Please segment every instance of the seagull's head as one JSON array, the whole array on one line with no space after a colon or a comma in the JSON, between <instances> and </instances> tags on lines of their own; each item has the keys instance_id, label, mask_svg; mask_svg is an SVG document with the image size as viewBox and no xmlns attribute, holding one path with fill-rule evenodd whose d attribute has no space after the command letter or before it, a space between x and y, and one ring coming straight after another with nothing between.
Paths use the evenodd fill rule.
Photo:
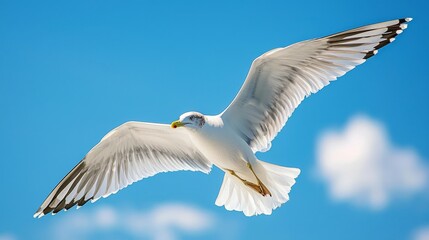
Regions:
<instances>
[{"instance_id":1,"label":"seagull's head","mask_svg":"<svg viewBox=\"0 0 429 240\"><path fill-rule=\"evenodd\" d=\"M205 117L203 114L196 112L189 112L182 114L179 119L179 120L172 122L171 125L172 128L185 127L193 129L198 129L203 127L205 123L206 122Z\"/></svg>"}]
</instances>

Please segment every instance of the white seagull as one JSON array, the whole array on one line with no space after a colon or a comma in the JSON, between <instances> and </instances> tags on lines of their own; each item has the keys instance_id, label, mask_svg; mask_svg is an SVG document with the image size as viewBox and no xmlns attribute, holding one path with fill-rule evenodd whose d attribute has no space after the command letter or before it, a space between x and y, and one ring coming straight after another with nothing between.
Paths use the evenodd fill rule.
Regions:
<instances>
[{"instance_id":1,"label":"white seagull","mask_svg":"<svg viewBox=\"0 0 429 240\"><path fill-rule=\"evenodd\" d=\"M109 132L57 185L33 216L40 217L50 212L54 214L64 209L68 209L76 205L81 206L90 200L94 202L101 197L106 197L135 182L162 172L182 170L200 171L208 174L213 164L225 172L221 188L215 203L229 210L241 211L247 216L269 214L289 199L289 192L301 170L294 168L289 168L271 164L257 159L254 153L269 151L271 142L282 128L294 110L304 98L316 92L377 53L378 49L392 42L406 27L411 18L404 18L361 27L320 38L300 42L287 47L274 49L262 55L254 60L243 86L231 104L220 114L213 116L206 115L196 112L186 112L170 125L141 122L127 122Z\"/></svg>"}]
</instances>

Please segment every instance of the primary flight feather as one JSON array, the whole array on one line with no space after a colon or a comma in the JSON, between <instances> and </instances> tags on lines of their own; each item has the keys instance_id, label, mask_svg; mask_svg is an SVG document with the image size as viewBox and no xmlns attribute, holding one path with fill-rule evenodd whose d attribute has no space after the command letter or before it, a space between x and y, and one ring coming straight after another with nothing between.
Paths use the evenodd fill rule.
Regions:
<instances>
[{"instance_id":1,"label":"primary flight feather","mask_svg":"<svg viewBox=\"0 0 429 240\"><path fill-rule=\"evenodd\" d=\"M288 168L264 162L256 158L255 152L268 151L271 146L271 142L282 128L294 110L304 98L316 92L377 53L378 49L392 42L406 27L411 18L404 18L366 26L315 39L304 41L282 48L271 50L254 60L243 86L231 104L220 115L210 116L195 112L189 112L182 115L170 125L139 122L127 122L108 133L58 184L33 216L40 217L50 212L54 213L76 206L81 207L88 201L94 201L112 194L134 182L161 172L184 170L199 171L209 174L212 164L225 171L224 179L217 199L216 204L230 210L242 211L246 216L271 213L273 209L288 201L291 188L300 172L298 168Z\"/></svg>"}]
</instances>

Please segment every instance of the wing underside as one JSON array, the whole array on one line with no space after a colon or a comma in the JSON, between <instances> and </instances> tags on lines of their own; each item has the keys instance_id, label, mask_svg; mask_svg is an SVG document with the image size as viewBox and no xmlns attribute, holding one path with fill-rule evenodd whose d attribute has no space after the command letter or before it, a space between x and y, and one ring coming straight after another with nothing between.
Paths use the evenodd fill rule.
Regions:
<instances>
[{"instance_id":1,"label":"wing underside","mask_svg":"<svg viewBox=\"0 0 429 240\"><path fill-rule=\"evenodd\" d=\"M271 142L282 128L296 107L309 95L318 91L327 85L377 53L379 49L390 43L406 28L410 18L405 18L366 26L338 33L321 38L300 42L287 47L271 50L254 60L244 84L233 101L221 115L224 123L229 125L247 142L254 152L269 150Z\"/></svg>"},{"instance_id":2,"label":"wing underside","mask_svg":"<svg viewBox=\"0 0 429 240\"><path fill-rule=\"evenodd\" d=\"M76 205L81 206L90 201L94 202L101 197L106 197L137 181L154 175L161 172L184 170L199 171L207 173L211 170L211 165L190 142L186 133L178 129L172 131L168 125L136 122L128 122L111 131L87 154L85 158L72 169L53 190L35 214L34 217L41 217L50 212L54 214L64 209L66 210Z\"/></svg>"}]
</instances>

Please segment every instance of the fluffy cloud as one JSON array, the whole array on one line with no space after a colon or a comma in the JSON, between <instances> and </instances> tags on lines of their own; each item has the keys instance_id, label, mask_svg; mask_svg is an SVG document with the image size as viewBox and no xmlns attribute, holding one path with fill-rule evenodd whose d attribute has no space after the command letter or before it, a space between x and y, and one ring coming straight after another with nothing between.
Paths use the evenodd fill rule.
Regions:
<instances>
[{"instance_id":1,"label":"fluffy cloud","mask_svg":"<svg viewBox=\"0 0 429 240\"><path fill-rule=\"evenodd\" d=\"M12 235L10 234L0 234L0 240L13 240L17 239Z\"/></svg>"},{"instance_id":2,"label":"fluffy cloud","mask_svg":"<svg viewBox=\"0 0 429 240\"><path fill-rule=\"evenodd\" d=\"M367 206L373 209L379 209L385 207L392 198L412 195L424 189L428 184L428 168L414 150L405 148L399 148L392 145L382 124L363 116L357 116L351 119L344 130L331 130L322 134L317 143L317 168L319 175L327 182L332 198L339 200L349 200L356 204Z\"/></svg>"},{"instance_id":3,"label":"fluffy cloud","mask_svg":"<svg viewBox=\"0 0 429 240\"><path fill-rule=\"evenodd\" d=\"M52 238L61 240L72 239L84 239L91 238L100 233L112 232L122 234L140 239L145 237L157 240L173 240L178 238L179 234L196 234L203 233L212 229L216 223L216 219L212 214L192 206L173 203L175 204L166 204L160 205L148 211L144 211L135 209L119 209L106 206L98 206L92 211L79 211L67 216L63 216L55 222L53 234Z\"/></svg>"},{"instance_id":4,"label":"fluffy cloud","mask_svg":"<svg viewBox=\"0 0 429 240\"><path fill-rule=\"evenodd\" d=\"M420 228L414 233L413 240L429 240L429 226L425 226L427 227Z\"/></svg>"}]
</instances>

